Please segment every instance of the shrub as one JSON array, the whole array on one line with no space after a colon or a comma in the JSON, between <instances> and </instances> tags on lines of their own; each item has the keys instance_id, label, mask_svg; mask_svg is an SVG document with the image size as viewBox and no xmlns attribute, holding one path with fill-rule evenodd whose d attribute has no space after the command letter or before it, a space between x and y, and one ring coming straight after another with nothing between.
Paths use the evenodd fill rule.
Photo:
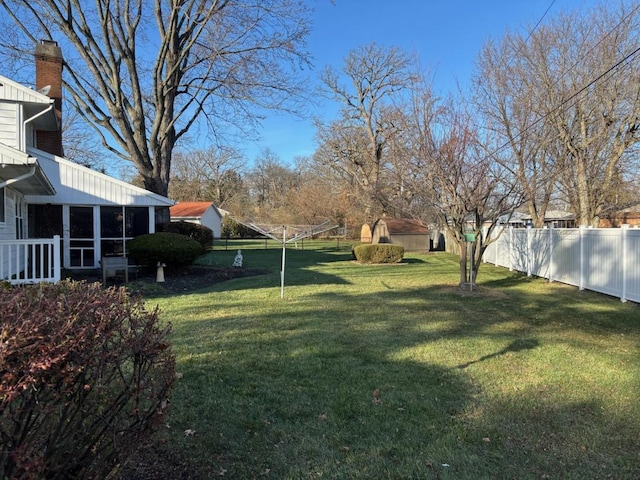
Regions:
<instances>
[{"instance_id":1,"label":"shrub","mask_svg":"<svg viewBox=\"0 0 640 480\"><path fill-rule=\"evenodd\" d=\"M238 222L234 219L228 215L223 218L221 233L221 236L225 238L244 238L255 237L257 234L257 232Z\"/></svg>"},{"instance_id":2,"label":"shrub","mask_svg":"<svg viewBox=\"0 0 640 480\"><path fill-rule=\"evenodd\" d=\"M201 245L196 241L186 236L170 232L158 232L139 236L134 238L127 243L127 248L130 256L134 258L137 264L149 267L156 267L159 261L167 265L169 269L178 269L182 267L190 265L203 251Z\"/></svg>"},{"instance_id":3,"label":"shrub","mask_svg":"<svg viewBox=\"0 0 640 480\"><path fill-rule=\"evenodd\" d=\"M162 226L162 231L176 233L186 236L196 241L201 245L203 250L209 249L213 244L214 238L212 230L205 226L188 222L181 221L179 222L175 222L167 223Z\"/></svg>"},{"instance_id":4,"label":"shrub","mask_svg":"<svg viewBox=\"0 0 640 480\"><path fill-rule=\"evenodd\" d=\"M63 281L57 284L18 287L0 286L0 304L2 308L2 329L0 335L0 434L3 442L0 457L0 478L54 479L103 478L165 421L167 397L175 376L175 361L168 342L170 328L158 325L158 310L146 310L141 300L130 298L124 288L103 289L99 283Z\"/></svg>"},{"instance_id":5,"label":"shrub","mask_svg":"<svg viewBox=\"0 0 640 480\"><path fill-rule=\"evenodd\" d=\"M387 244L363 244L354 246L353 251L354 256L359 263L398 263L402 261L404 253L404 249L401 245Z\"/></svg>"}]
</instances>

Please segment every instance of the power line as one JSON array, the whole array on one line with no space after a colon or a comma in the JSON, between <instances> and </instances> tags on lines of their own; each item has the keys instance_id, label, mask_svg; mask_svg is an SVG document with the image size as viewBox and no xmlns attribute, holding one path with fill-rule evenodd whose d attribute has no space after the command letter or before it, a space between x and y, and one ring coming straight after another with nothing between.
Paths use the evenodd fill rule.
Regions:
<instances>
[{"instance_id":1,"label":"power line","mask_svg":"<svg viewBox=\"0 0 640 480\"><path fill-rule=\"evenodd\" d=\"M523 136L525 132L542 122L559 110L567 106L571 101L575 99L581 94L640 52L640 47L638 47L599 75L584 86L563 100L544 115L526 126L514 136L514 140ZM626 15L593 46L587 52L584 56L576 61L571 68L565 70L556 84L557 85L566 75L572 71L592 52L624 22L633 15L640 7L639 3L630 13ZM504 149L510 146L511 140L504 143L488 154L485 158L492 157ZM540 24L544 17L556 0L553 0L534 29L532 30L523 44L524 46L531 37L534 31ZM522 48L521 46L518 51Z\"/></svg>"}]
</instances>

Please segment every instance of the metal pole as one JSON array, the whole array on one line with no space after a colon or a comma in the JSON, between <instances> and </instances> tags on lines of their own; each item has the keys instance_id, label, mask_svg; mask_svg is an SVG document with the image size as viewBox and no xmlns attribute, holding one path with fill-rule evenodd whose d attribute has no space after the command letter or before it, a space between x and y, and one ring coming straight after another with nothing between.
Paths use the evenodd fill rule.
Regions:
<instances>
[{"instance_id":1,"label":"metal pole","mask_svg":"<svg viewBox=\"0 0 640 480\"><path fill-rule=\"evenodd\" d=\"M286 243L286 226L283 226L282 252L281 276L281 299L285 298L284 297L284 279L285 265Z\"/></svg>"}]
</instances>

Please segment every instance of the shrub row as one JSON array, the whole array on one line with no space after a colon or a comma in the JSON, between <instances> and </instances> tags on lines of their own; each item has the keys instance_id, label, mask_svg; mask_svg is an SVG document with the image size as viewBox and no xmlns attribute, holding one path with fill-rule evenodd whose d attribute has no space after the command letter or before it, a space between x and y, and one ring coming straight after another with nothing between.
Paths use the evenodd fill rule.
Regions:
<instances>
[{"instance_id":1,"label":"shrub row","mask_svg":"<svg viewBox=\"0 0 640 480\"><path fill-rule=\"evenodd\" d=\"M404 253L404 249L401 245L387 244L362 244L354 246L353 250L353 254L356 260L361 263L398 263L402 261Z\"/></svg>"},{"instance_id":2,"label":"shrub row","mask_svg":"<svg viewBox=\"0 0 640 480\"><path fill-rule=\"evenodd\" d=\"M130 298L124 288L103 289L99 283L63 281L56 284L16 287L0 284L0 304L2 308L2 323L0 337L0 433L2 448L0 452L0 478L53 479L104 478L115 466L136 449L165 418L168 393L175 377L175 362L169 343L170 328L159 326L157 310L146 310L141 300Z\"/></svg>"}]
</instances>

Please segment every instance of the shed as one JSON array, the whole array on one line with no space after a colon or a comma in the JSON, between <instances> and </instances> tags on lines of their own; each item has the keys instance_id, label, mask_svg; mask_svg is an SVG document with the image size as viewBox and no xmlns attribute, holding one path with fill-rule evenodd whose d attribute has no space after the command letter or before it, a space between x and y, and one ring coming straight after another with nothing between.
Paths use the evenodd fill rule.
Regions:
<instances>
[{"instance_id":1,"label":"shed","mask_svg":"<svg viewBox=\"0 0 640 480\"><path fill-rule=\"evenodd\" d=\"M193 202L180 202L170 208L170 216L171 222L178 222L183 221L197 224L211 228L215 239L221 237L222 222L224 215L212 202Z\"/></svg>"},{"instance_id":2,"label":"shed","mask_svg":"<svg viewBox=\"0 0 640 480\"><path fill-rule=\"evenodd\" d=\"M424 225L421 221L412 219L394 218L382 217L373 224L372 239L372 244L383 243L389 243L401 245L405 248L405 251L430 251L430 236L428 227Z\"/></svg>"}]
</instances>

